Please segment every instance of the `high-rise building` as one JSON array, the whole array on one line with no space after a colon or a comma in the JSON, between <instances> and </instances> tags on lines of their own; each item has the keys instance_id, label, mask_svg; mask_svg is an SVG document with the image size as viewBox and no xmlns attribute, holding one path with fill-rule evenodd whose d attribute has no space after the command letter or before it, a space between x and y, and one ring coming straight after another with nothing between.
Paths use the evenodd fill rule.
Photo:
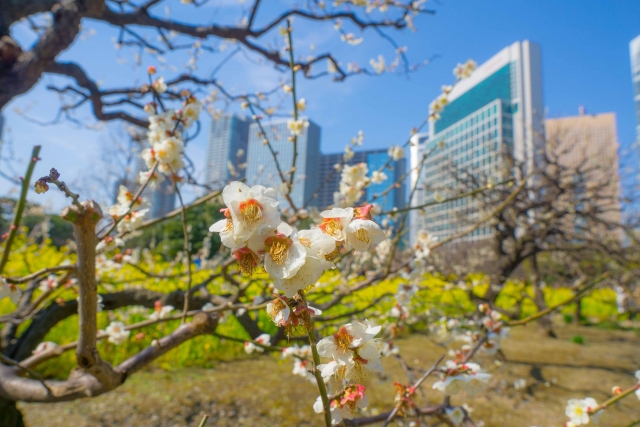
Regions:
<instances>
[{"instance_id":1,"label":"high-rise building","mask_svg":"<svg viewBox=\"0 0 640 427\"><path fill-rule=\"evenodd\" d=\"M412 201L412 206L421 206L432 201L437 203L418 212L417 216L413 214L412 237L422 228L441 239L453 235L463 230L465 226L478 217L480 207L473 198L465 198L450 202L438 203L439 198L445 198L459 189L456 173L464 173L482 180L500 179L511 173L507 160L511 158L524 166L525 172L532 170L539 154L544 146L541 58L539 45L524 40L508 46L477 68L470 77L459 82L448 96L449 101L439 120L430 123L429 136L412 150L411 165L412 171L419 168L423 154L428 154L417 182L421 190ZM461 241L477 241L492 236L491 227L480 227L462 238Z\"/></svg>"},{"instance_id":2,"label":"high-rise building","mask_svg":"<svg viewBox=\"0 0 640 427\"><path fill-rule=\"evenodd\" d=\"M245 174L249 128L252 121L247 117L230 114L222 116L212 121L209 137L206 172L206 183L213 189L221 189L230 181L245 179Z\"/></svg>"},{"instance_id":3,"label":"high-rise building","mask_svg":"<svg viewBox=\"0 0 640 427\"><path fill-rule=\"evenodd\" d=\"M630 42L630 54L632 74L632 79L634 91L634 98L636 110L636 120L637 140L640 140L640 34Z\"/></svg>"},{"instance_id":4,"label":"high-rise building","mask_svg":"<svg viewBox=\"0 0 640 427\"><path fill-rule=\"evenodd\" d=\"M413 188L415 188L413 199L410 202L411 206L416 206L424 203L428 195L427 188L421 183L419 171L418 167L424 153L424 149L427 145L429 138L429 132L424 132L415 134L411 138L411 142L409 150L411 173L409 179L409 195ZM422 214L420 210L411 210L409 215L410 227L410 235L409 239L412 244L415 243L416 232L423 228L420 216Z\"/></svg>"},{"instance_id":5,"label":"high-rise building","mask_svg":"<svg viewBox=\"0 0 640 427\"><path fill-rule=\"evenodd\" d=\"M388 177L383 183L371 184L366 188L365 193L359 202L369 201L375 199L375 203L379 205L382 211L389 211L396 207L400 209L404 208L406 187L403 176L406 172L406 161L405 158L392 162L383 171ZM319 163L319 189L315 192L317 201L314 206L325 208L334 204L334 193L338 192L341 175L333 166L342 163L344 153L323 154ZM343 164L348 165L353 165L366 162L370 175L373 171L380 170L389 160L388 149L373 149L375 150L355 151L353 157ZM398 185L383 195L380 195L397 181Z\"/></svg>"},{"instance_id":6,"label":"high-rise building","mask_svg":"<svg viewBox=\"0 0 640 427\"><path fill-rule=\"evenodd\" d=\"M268 145L264 143L265 138L268 139L276 154L279 166L288 179L293 162L294 144L289 140L290 132L287 125L288 119L279 119L268 122L263 122L262 126L266 135L262 135L260 128L257 123L251 124L249 128L246 175L248 185L258 184L278 190L279 198L282 205L287 207L288 203L281 193L281 180L272 154ZM320 127L308 119L308 125L297 138L297 154L295 169L294 185L290 195L293 202L297 207L303 207L309 200L309 205L315 206L312 196L319 186L318 169L320 158Z\"/></svg>"},{"instance_id":7,"label":"high-rise building","mask_svg":"<svg viewBox=\"0 0 640 427\"><path fill-rule=\"evenodd\" d=\"M546 119L545 123L547 142L547 149L560 165L575 173L566 179L579 179L584 181L584 188L597 189L596 194L589 198L589 203L597 203L601 215L600 219L615 224L620 223L621 218L620 203L620 184L618 163L618 148L615 112L593 115L586 114L581 106L579 116ZM581 218L574 218L571 224L566 224L574 228L582 225L577 223Z\"/></svg>"}]
</instances>

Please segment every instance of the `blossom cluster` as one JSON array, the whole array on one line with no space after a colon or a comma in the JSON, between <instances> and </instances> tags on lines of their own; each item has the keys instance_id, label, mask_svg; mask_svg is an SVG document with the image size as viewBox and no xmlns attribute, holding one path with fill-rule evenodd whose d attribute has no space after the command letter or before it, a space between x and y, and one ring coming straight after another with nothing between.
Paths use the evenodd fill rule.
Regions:
<instances>
[{"instance_id":1,"label":"blossom cluster","mask_svg":"<svg viewBox=\"0 0 640 427\"><path fill-rule=\"evenodd\" d=\"M231 249L241 271L250 276L259 266L263 266L264 270L273 279L275 288L283 292L287 298L293 298L298 292L316 283L326 269L333 267L333 261L340 253L341 247L364 251L383 240L384 234L380 226L371 219L370 213L371 205L360 208L336 208L321 212L322 222L308 230L297 231L281 219L275 189L257 185L250 187L240 182L233 182L223 188L222 197L226 208L222 209L225 217L211 226L210 231L219 233L223 245Z\"/></svg>"},{"instance_id":2,"label":"blossom cluster","mask_svg":"<svg viewBox=\"0 0 640 427\"><path fill-rule=\"evenodd\" d=\"M365 387L359 384L354 384L346 387L339 397L334 398L330 402L332 424L334 425L339 423L344 419L351 419L358 409L365 409L369 404L368 398L365 394ZM321 398L319 396L313 407L316 413L323 413L323 406Z\"/></svg>"},{"instance_id":3,"label":"blossom cluster","mask_svg":"<svg viewBox=\"0 0 640 427\"><path fill-rule=\"evenodd\" d=\"M156 103L146 104L145 109L149 114L149 129L147 133L147 140L151 146L143 150L141 156L150 170L141 172L139 178L142 183L149 179L149 185L153 188L164 180L164 175L168 176L175 182L180 180L178 173L184 166L183 156L184 146L183 132L189 128L197 121L202 110L202 104L186 90L179 94L184 98L182 109L177 110L171 109L158 113ZM153 91L157 96L167 91L167 86L161 76L152 85ZM157 173L152 169L156 163L158 164Z\"/></svg>"},{"instance_id":4,"label":"blossom cluster","mask_svg":"<svg viewBox=\"0 0 640 427\"><path fill-rule=\"evenodd\" d=\"M449 95L454 87L446 85L442 87L442 93L430 104L429 111L430 115L429 116L430 120L435 121L440 120L441 114L449 103ZM477 67L476 61L469 59L465 64L457 64L453 71L453 73L456 79L456 82L467 78L471 76Z\"/></svg>"},{"instance_id":5,"label":"blossom cluster","mask_svg":"<svg viewBox=\"0 0 640 427\"><path fill-rule=\"evenodd\" d=\"M383 368L380 361L382 345L381 340L373 338L381 331L381 326L373 326L366 320L365 323L355 322L347 324L339 329L336 333L319 341L317 347L319 355L323 357L332 358L333 360L317 367L321 372L322 377L327 378L334 377L339 380L363 380L369 372L382 372Z\"/></svg>"},{"instance_id":6,"label":"blossom cluster","mask_svg":"<svg viewBox=\"0 0 640 427\"><path fill-rule=\"evenodd\" d=\"M470 395L475 394L484 389L491 375L482 371L479 365L474 363L458 363L455 361L450 360L445 362L445 366L441 371L441 379L433 384L432 388L440 391L448 396L457 394L463 391Z\"/></svg>"}]
</instances>

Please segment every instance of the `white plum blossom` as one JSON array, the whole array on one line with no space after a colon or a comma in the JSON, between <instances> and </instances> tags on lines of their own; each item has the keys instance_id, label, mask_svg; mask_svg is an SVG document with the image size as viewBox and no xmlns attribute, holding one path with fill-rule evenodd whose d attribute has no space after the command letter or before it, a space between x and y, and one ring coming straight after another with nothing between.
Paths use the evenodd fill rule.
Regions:
<instances>
[{"instance_id":1,"label":"white plum blossom","mask_svg":"<svg viewBox=\"0 0 640 427\"><path fill-rule=\"evenodd\" d=\"M223 245L233 250L243 247L246 243L246 237L236 237L234 230L234 223L231 214L231 210L228 208L224 208L220 210L224 213L225 219L219 221L210 226L209 231L219 233L220 238Z\"/></svg>"},{"instance_id":2,"label":"white plum blossom","mask_svg":"<svg viewBox=\"0 0 640 427\"><path fill-rule=\"evenodd\" d=\"M380 351L382 345L379 340L374 338L381 330L381 326L373 326L367 320L365 323L355 322L347 324L339 329L334 335L324 338L318 342L317 349L320 356L333 358L334 360L325 365L318 366L324 377L333 375L348 380L355 378L360 379L366 376L366 371L379 372L384 371L380 362Z\"/></svg>"},{"instance_id":3,"label":"white plum blossom","mask_svg":"<svg viewBox=\"0 0 640 427\"><path fill-rule=\"evenodd\" d=\"M293 356L301 358L308 358L312 356L312 351L310 345L306 345L299 347L296 343L291 347L283 348L282 353L282 357L285 358L291 357Z\"/></svg>"},{"instance_id":4,"label":"white plum blossom","mask_svg":"<svg viewBox=\"0 0 640 427\"><path fill-rule=\"evenodd\" d=\"M303 98L299 99L296 104L298 110L302 112L304 112L306 109L307 103L306 105L306 100Z\"/></svg>"},{"instance_id":5,"label":"white plum blossom","mask_svg":"<svg viewBox=\"0 0 640 427\"><path fill-rule=\"evenodd\" d=\"M228 214L225 212L226 219L219 221L210 228L210 231L233 231L233 238L246 241L254 230L263 225L270 226L274 228L281 224L280 215L277 209L278 204L276 191L272 188L268 188L258 185L250 187L241 182L234 181L227 185L223 190L223 201L229 210Z\"/></svg>"},{"instance_id":6,"label":"white plum blossom","mask_svg":"<svg viewBox=\"0 0 640 427\"><path fill-rule=\"evenodd\" d=\"M410 304L412 298L419 290L418 286L414 285L400 285L397 292L395 296L397 303L403 306Z\"/></svg>"},{"instance_id":7,"label":"white plum blossom","mask_svg":"<svg viewBox=\"0 0 640 427\"><path fill-rule=\"evenodd\" d=\"M369 406L369 402L368 398L365 394L365 387L359 384L350 384L344 391L341 397L335 399L330 402L331 420L333 425L338 424L344 419L351 419L356 413L358 409L363 409ZM324 410L321 398L319 396L313 406L315 413L322 413Z\"/></svg>"},{"instance_id":8,"label":"white plum blossom","mask_svg":"<svg viewBox=\"0 0 640 427\"><path fill-rule=\"evenodd\" d=\"M388 179L387 175L383 172L377 171L373 171L370 179L371 183L376 184L382 183L383 182Z\"/></svg>"},{"instance_id":9,"label":"white plum blossom","mask_svg":"<svg viewBox=\"0 0 640 427\"><path fill-rule=\"evenodd\" d=\"M254 351L259 352L264 352L264 348L258 345L254 344L254 342L265 346L269 346L271 338L269 334L262 334L256 338L253 342L244 342L244 348L246 353L249 354L253 353Z\"/></svg>"},{"instance_id":10,"label":"white plum blossom","mask_svg":"<svg viewBox=\"0 0 640 427\"><path fill-rule=\"evenodd\" d=\"M42 280L39 285L39 290L43 292L48 292L53 290L57 288L57 277L54 275L49 275L47 279Z\"/></svg>"},{"instance_id":11,"label":"white plum blossom","mask_svg":"<svg viewBox=\"0 0 640 427\"><path fill-rule=\"evenodd\" d=\"M303 131L309 126L309 124L308 120L303 119L293 120L295 119L290 119L287 123L288 128L292 136L298 136L302 135Z\"/></svg>"},{"instance_id":12,"label":"white plum blossom","mask_svg":"<svg viewBox=\"0 0 640 427\"><path fill-rule=\"evenodd\" d=\"M19 301L22 295L21 291L18 287L13 284L9 284L4 278L0 277L0 300L8 297L14 304L18 304Z\"/></svg>"},{"instance_id":13,"label":"white plum blossom","mask_svg":"<svg viewBox=\"0 0 640 427\"><path fill-rule=\"evenodd\" d=\"M107 236L99 242L96 246L96 252L100 253L101 252L106 252L111 251L117 248L124 246L124 241L120 238L109 236Z\"/></svg>"},{"instance_id":14,"label":"white plum blossom","mask_svg":"<svg viewBox=\"0 0 640 427\"><path fill-rule=\"evenodd\" d=\"M353 217L353 208L333 208L330 210L326 210L320 213L321 217L323 218L321 223L318 227L322 232L330 236L337 242L344 242L346 239L346 229Z\"/></svg>"},{"instance_id":15,"label":"white plum blossom","mask_svg":"<svg viewBox=\"0 0 640 427\"><path fill-rule=\"evenodd\" d=\"M167 86L165 82L163 77L160 77L152 83L152 86L156 92L161 93L162 93L166 92L167 88Z\"/></svg>"},{"instance_id":16,"label":"white plum blossom","mask_svg":"<svg viewBox=\"0 0 640 427\"><path fill-rule=\"evenodd\" d=\"M292 372L295 375L301 376L301 377L306 379L315 384L316 380L314 375L309 370L311 367L311 361L303 359L299 359L294 361L294 366Z\"/></svg>"},{"instance_id":17,"label":"white plum blossom","mask_svg":"<svg viewBox=\"0 0 640 427\"><path fill-rule=\"evenodd\" d=\"M170 164L176 160L183 153L184 147L182 140L176 137L172 136L167 138L162 139L159 143L155 144L153 150L155 153L155 159L159 161L162 164Z\"/></svg>"},{"instance_id":18,"label":"white plum blossom","mask_svg":"<svg viewBox=\"0 0 640 427\"><path fill-rule=\"evenodd\" d=\"M388 151L389 156L395 161L397 161L403 158L404 158L404 149L398 146L391 146Z\"/></svg>"},{"instance_id":19,"label":"white plum blossom","mask_svg":"<svg viewBox=\"0 0 640 427\"><path fill-rule=\"evenodd\" d=\"M416 260L423 260L427 258L430 253L430 247L437 239L432 236L428 231L424 230L420 230L416 236L416 243L413 249L415 254Z\"/></svg>"},{"instance_id":20,"label":"white plum blossom","mask_svg":"<svg viewBox=\"0 0 640 427\"><path fill-rule=\"evenodd\" d=\"M122 217L121 221L117 224L117 232L127 232L134 231L142 225L143 218L150 209L143 209L138 211L132 212Z\"/></svg>"},{"instance_id":21,"label":"white plum blossom","mask_svg":"<svg viewBox=\"0 0 640 427\"><path fill-rule=\"evenodd\" d=\"M595 399L588 397L584 399L569 399L565 411L565 415L570 418L570 422L576 426L589 424L589 412L597 407L598 405Z\"/></svg>"},{"instance_id":22,"label":"white plum blossom","mask_svg":"<svg viewBox=\"0 0 640 427\"><path fill-rule=\"evenodd\" d=\"M368 250L371 245L377 245L386 239L386 236L378 224L371 220L363 219L354 219L347 227L346 234L347 241L351 247L358 251L363 252Z\"/></svg>"},{"instance_id":23,"label":"white plum blossom","mask_svg":"<svg viewBox=\"0 0 640 427\"><path fill-rule=\"evenodd\" d=\"M400 351L399 347L395 346L393 342L389 341L387 342L383 342L383 343L380 349L380 352L382 356L387 357L394 355L398 355Z\"/></svg>"},{"instance_id":24,"label":"white plum blossom","mask_svg":"<svg viewBox=\"0 0 640 427\"><path fill-rule=\"evenodd\" d=\"M154 311L149 317L150 320L158 320L165 319L170 317L172 311L175 309L174 306L168 305L164 305L164 307L161 303L157 302L155 304Z\"/></svg>"},{"instance_id":25,"label":"white plum blossom","mask_svg":"<svg viewBox=\"0 0 640 427\"><path fill-rule=\"evenodd\" d=\"M486 386L488 381L492 376L481 371L480 366L474 363L457 364L452 361L446 361L446 370L444 371L440 380L433 384L432 388L441 391L448 396L457 394L463 391L470 395L475 394L480 391Z\"/></svg>"},{"instance_id":26,"label":"white plum blossom","mask_svg":"<svg viewBox=\"0 0 640 427\"><path fill-rule=\"evenodd\" d=\"M113 344L118 345L123 343L127 340L130 335L130 331L126 330L124 323L115 321L117 322L111 322L104 332L109 336L108 341Z\"/></svg>"},{"instance_id":27,"label":"white plum blossom","mask_svg":"<svg viewBox=\"0 0 640 427\"><path fill-rule=\"evenodd\" d=\"M277 310L277 312L273 318L274 323L279 326L285 326L288 320L291 313L291 309L287 303L286 299L277 294L276 295L276 299L272 302L268 303L266 309L267 313L275 312L275 303L280 302L283 306L282 310Z\"/></svg>"},{"instance_id":28,"label":"white plum blossom","mask_svg":"<svg viewBox=\"0 0 640 427\"><path fill-rule=\"evenodd\" d=\"M363 162L355 165L345 165L342 169L341 176L341 180L339 184L339 192L334 194L334 199L337 204L341 203L346 206L353 205L362 197L364 189L369 182L369 178L367 177L368 169L367 164ZM353 153L348 146L344 157L346 157L349 152L352 157Z\"/></svg>"},{"instance_id":29,"label":"white plum blossom","mask_svg":"<svg viewBox=\"0 0 640 427\"><path fill-rule=\"evenodd\" d=\"M46 341L38 344L38 345L32 353L35 355L39 354L54 348L57 347L57 343L50 341Z\"/></svg>"},{"instance_id":30,"label":"white plum blossom","mask_svg":"<svg viewBox=\"0 0 640 427\"><path fill-rule=\"evenodd\" d=\"M347 34L342 34L341 36L341 40L348 43L349 44L354 46L359 44L362 43L363 39L362 37L357 39L353 33L349 33Z\"/></svg>"},{"instance_id":31,"label":"white plum blossom","mask_svg":"<svg viewBox=\"0 0 640 427\"><path fill-rule=\"evenodd\" d=\"M386 68L385 61L383 55L380 55L379 54L377 62L375 59L370 59L370 64L374 70L377 74L383 74Z\"/></svg>"},{"instance_id":32,"label":"white plum blossom","mask_svg":"<svg viewBox=\"0 0 640 427\"><path fill-rule=\"evenodd\" d=\"M464 79L470 77L473 72L477 67L476 62L470 59L464 64L457 64L453 71L454 75L457 79Z\"/></svg>"},{"instance_id":33,"label":"white plum blossom","mask_svg":"<svg viewBox=\"0 0 640 427\"><path fill-rule=\"evenodd\" d=\"M187 128L197 121L202 110L202 104L195 100L186 104L182 110L181 119L184 124L184 127Z\"/></svg>"}]
</instances>

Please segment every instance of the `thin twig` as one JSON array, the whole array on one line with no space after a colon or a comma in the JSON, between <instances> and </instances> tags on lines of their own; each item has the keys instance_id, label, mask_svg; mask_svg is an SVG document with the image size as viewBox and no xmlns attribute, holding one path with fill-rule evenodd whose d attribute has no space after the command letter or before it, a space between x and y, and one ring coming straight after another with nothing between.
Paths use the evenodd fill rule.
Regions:
<instances>
[{"instance_id":1,"label":"thin twig","mask_svg":"<svg viewBox=\"0 0 640 427\"><path fill-rule=\"evenodd\" d=\"M192 277L191 262L190 245L188 228L184 203L180 192L177 183L174 183L174 188L178 196L181 208L181 217L184 239L184 248L187 266L187 289L185 295L183 312L182 323L185 323L189 306L190 292L191 294Z\"/></svg>"},{"instance_id":2,"label":"thin twig","mask_svg":"<svg viewBox=\"0 0 640 427\"><path fill-rule=\"evenodd\" d=\"M1 274L8 260L14 238L19 228L26 203L27 195L31 179L36 163L39 159L38 157L41 147L42 146L34 146L31 155L31 157L25 176L22 181L22 187L20 197L17 203L12 223L10 227L3 254L0 260L0 274Z\"/></svg>"},{"instance_id":3,"label":"thin twig","mask_svg":"<svg viewBox=\"0 0 640 427\"><path fill-rule=\"evenodd\" d=\"M6 277L6 280L12 283L16 284L21 283L25 283L37 279L42 276L52 273L63 271L74 272L76 267L73 265L63 265L61 266L45 268L33 273L26 276L20 277Z\"/></svg>"}]
</instances>

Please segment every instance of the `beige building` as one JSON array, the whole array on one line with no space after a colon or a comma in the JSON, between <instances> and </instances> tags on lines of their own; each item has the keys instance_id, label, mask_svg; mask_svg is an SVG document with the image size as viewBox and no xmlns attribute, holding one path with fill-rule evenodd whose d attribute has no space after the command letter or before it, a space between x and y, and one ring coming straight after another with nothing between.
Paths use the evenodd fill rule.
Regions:
<instances>
[{"instance_id":1,"label":"beige building","mask_svg":"<svg viewBox=\"0 0 640 427\"><path fill-rule=\"evenodd\" d=\"M575 208L584 211L585 207L597 215L603 228L609 223L613 228L621 222L620 201L620 188L616 118L615 112L591 115L585 113L581 106L578 116L547 119L545 123L546 139L546 149L548 157L557 163L557 169L563 170L561 174L563 182L573 181L573 187L581 189L579 194L567 195L567 201L573 204ZM592 225L584 223L584 219L575 217L573 228L591 231Z\"/></svg>"}]
</instances>

